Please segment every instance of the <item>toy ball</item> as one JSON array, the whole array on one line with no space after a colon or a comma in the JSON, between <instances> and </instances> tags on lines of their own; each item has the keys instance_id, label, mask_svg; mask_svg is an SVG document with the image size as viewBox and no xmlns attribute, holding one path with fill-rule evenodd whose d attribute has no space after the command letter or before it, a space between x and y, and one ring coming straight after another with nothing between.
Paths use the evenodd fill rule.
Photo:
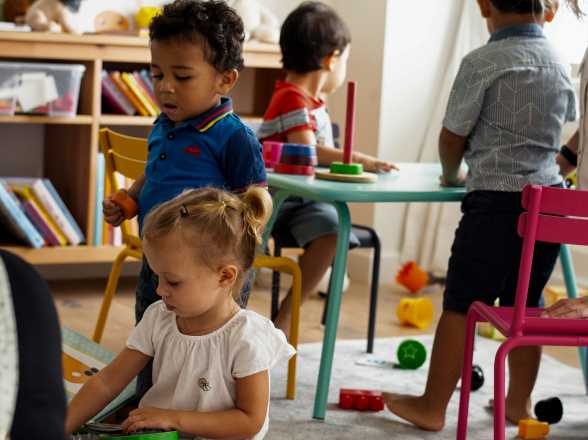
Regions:
<instances>
[{"instance_id":1,"label":"toy ball","mask_svg":"<svg viewBox=\"0 0 588 440\"><path fill-rule=\"evenodd\" d=\"M426 350L423 344L416 340L409 339L402 342L397 349L398 366L402 369L417 369L423 365L427 356Z\"/></svg>"},{"instance_id":2,"label":"toy ball","mask_svg":"<svg viewBox=\"0 0 588 440\"><path fill-rule=\"evenodd\" d=\"M483 386L485 380L483 371L481 367L475 364L472 368L471 391L475 391L479 389Z\"/></svg>"},{"instance_id":3,"label":"toy ball","mask_svg":"<svg viewBox=\"0 0 588 440\"><path fill-rule=\"evenodd\" d=\"M563 405L561 401L558 397L554 397L537 402L534 409L535 410L535 414L538 420L544 422L551 424L555 424L559 422L562 418L563 414Z\"/></svg>"}]
</instances>

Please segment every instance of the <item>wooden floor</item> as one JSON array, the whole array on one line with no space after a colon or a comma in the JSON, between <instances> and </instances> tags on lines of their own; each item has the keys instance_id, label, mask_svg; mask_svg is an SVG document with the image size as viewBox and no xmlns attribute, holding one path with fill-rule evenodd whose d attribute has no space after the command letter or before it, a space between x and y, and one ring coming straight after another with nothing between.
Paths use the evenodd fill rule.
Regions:
<instances>
[{"instance_id":1,"label":"wooden floor","mask_svg":"<svg viewBox=\"0 0 588 440\"><path fill-rule=\"evenodd\" d=\"M62 324L91 338L106 281L105 279L81 281L54 281L50 283ZM109 350L118 351L122 349L134 323L134 299L136 283L136 278L126 278L121 280L118 291L113 303L102 342ZM338 339L366 339L368 312L368 286L352 282L343 297L338 334ZM379 292L378 311L376 337L387 337L398 336L407 337L424 333L416 329L398 326L395 310L400 298L408 294L400 288L393 286L381 286ZM303 307L300 326L300 342L321 342L323 337L323 328L320 323L324 301L318 295L314 295ZM251 296L249 308L267 316L270 309L270 294L267 285L267 276L261 274ZM546 348L546 352L566 363L575 367L579 365L577 351L572 348ZM441 310L442 291L439 286L429 288L425 295L431 299L435 307L435 322L425 333L433 333Z\"/></svg>"}]
</instances>

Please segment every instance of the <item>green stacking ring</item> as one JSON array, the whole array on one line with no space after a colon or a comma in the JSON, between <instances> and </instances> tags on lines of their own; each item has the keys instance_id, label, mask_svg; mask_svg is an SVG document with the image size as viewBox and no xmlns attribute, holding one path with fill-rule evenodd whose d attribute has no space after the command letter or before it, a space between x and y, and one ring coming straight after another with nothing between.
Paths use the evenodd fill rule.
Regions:
<instances>
[{"instance_id":1,"label":"green stacking ring","mask_svg":"<svg viewBox=\"0 0 588 440\"><path fill-rule=\"evenodd\" d=\"M340 162L332 162L330 166L330 172L334 174L358 175L361 175L363 172L363 168L362 164L357 163L353 163L347 164Z\"/></svg>"},{"instance_id":2,"label":"green stacking ring","mask_svg":"<svg viewBox=\"0 0 588 440\"><path fill-rule=\"evenodd\" d=\"M423 344L416 340L409 339L402 342L398 348L397 355L400 369L417 369L424 364L427 356L426 350Z\"/></svg>"},{"instance_id":3,"label":"green stacking ring","mask_svg":"<svg viewBox=\"0 0 588 440\"><path fill-rule=\"evenodd\" d=\"M124 435L111 435L103 434L99 436L100 440L164 440L177 440L179 439L177 431L173 431L169 432L149 433L136 434Z\"/></svg>"}]
</instances>

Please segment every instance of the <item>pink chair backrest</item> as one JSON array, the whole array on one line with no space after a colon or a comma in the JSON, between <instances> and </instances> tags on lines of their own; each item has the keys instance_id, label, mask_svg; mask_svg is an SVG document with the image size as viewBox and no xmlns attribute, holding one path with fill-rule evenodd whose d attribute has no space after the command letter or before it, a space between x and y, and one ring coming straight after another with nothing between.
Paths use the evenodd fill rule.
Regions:
<instances>
[{"instance_id":1,"label":"pink chair backrest","mask_svg":"<svg viewBox=\"0 0 588 440\"><path fill-rule=\"evenodd\" d=\"M518 233L523 239L521 258L520 262L515 305L515 313L511 329L511 334L520 334L524 321L524 315L532 263L535 241L584 245L588 245L588 191L572 190L534 185L527 185L524 189L522 195L522 207L528 210L520 215L518 225Z\"/></svg>"}]
</instances>

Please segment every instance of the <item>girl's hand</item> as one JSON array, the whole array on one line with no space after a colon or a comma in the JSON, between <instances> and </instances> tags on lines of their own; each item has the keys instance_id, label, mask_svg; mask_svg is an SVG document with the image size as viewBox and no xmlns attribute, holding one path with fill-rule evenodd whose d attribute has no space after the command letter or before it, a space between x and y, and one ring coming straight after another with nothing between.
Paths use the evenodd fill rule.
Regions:
<instances>
[{"instance_id":1,"label":"girl's hand","mask_svg":"<svg viewBox=\"0 0 588 440\"><path fill-rule=\"evenodd\" d=\"M543 317L577 319L588 319L588 297L580 297L582 298L570 299L563 299L558 301L553 305L544 311L541 316Z\"/></svg>"},{"instance_id":2,"label":"girl's hand","mask_svg":"<svg viewBox=\"0 0 588 440\"><path fill-rule=\"evenodd\" d=\"M378 173L389 172L393 170L398 170L398 167L394 164L390 162L386 161L367 155L362 154L358 154L357 161L363 165L365 171L374 172Z\"/></svg>"},{"instance_id":3,"label":"girl's hand","mask_svg":"<svg viewBox=\"0 0 588 440\"><path fill-rule=\"evenodd\" d=\"M123 222L125 218L121 209L117 204L113 202L112 198L109 195L103 202L102 204L104 220L108 223L114 226L119 226Z\"/></svg>"},{"instance_id":4,"label":"girl's hand","mask_svg":"<svg viewBox=\"0 0 588 440\"><path fill-rule=\"evenodd\" d=\"M128 433L144 429L174 430L176 425L175 420L175 412L173 411L146 407L148 408L139 408L130 412L128 418L123 422L121 426L124 432Z\"/></svg>"}]
</instances>

